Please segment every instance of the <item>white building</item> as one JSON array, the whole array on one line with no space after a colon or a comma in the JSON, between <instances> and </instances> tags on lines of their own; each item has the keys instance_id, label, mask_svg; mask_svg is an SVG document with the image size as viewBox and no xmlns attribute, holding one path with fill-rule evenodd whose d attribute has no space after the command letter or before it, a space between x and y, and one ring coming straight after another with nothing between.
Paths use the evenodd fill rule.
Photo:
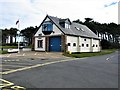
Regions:
<instances>
[{"instance_id":1,"label":"white building","mask_svg":"<svg viewBox=\"0 0 120 90\"><path fill-rule=\"evenodd\" d=\"M59 52L68 51L73 53L80 52L99 52L100 50L100 40L97 35L92 32L87 26L80 24L71 22L68 18L66 19L62 19L55 17L47 15L43 21L40 25L38 31L35 33L34 38L34 47L35 51L44 51L55 52Z\"/></svg>"}]
</instances>

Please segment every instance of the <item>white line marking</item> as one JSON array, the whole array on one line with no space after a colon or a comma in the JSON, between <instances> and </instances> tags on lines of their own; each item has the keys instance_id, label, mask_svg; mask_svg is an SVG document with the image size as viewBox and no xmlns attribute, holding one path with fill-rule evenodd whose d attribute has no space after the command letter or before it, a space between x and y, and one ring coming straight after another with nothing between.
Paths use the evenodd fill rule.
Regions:
<instances>
[{"instance_id":1,"label":"white line marking","mask_svg":"<svg viewBox=\"0 0 120 90\"><path fill-rule=\"evenodd\" d=\"M19 61L19 59L15 60L18 61Z\"/></svg>"},{"instance_id":2,"label":"white line marking","mask_svg":"<svg viewBox=\"0 0 120 90\"><path fill-rule=\"evenodd\" d=\"M23 53L23 56L25 56L25 53Z\"/></svg>"},{"instance_id":3,"label":"white line marking","mask_svg":"<svg viewBox=\"0 0 120 90\"><path fill-rule=\"evenodd\" d=\"M6 57L10 57L12 55L10 54Z\"/></svg>"},{"instance_id":4,"label":"white line marking","mask_svg":"<svg viewBox=\"0 0 120 90\"><path fill-rule=\"evenodd\" d=\"M109 58L105 59L107 60L111 59Z\"/></svg>"},{"instance_id":5,"label":"white line marking","mask_svg":"<svg viewBox=\"0 0 120 90\"><path fill-rule=\"evenodd\" d=\"M105 60L110 60L112 58L116 56L114 55L112 56L111 56Z\"/></svg>"},{"instance_id":6,"label":"white line marking","mask_svg":"<svg viewBox=\"0 0 120 90\"><path fill-rule=\"evenodd\" d=\"M6 62L8 60L3 60Z\"/></svg>"},{"instance_id":7,"label":"white line marking","mask_svg":"<svg viewBox=\"0 0 120 90\"><path fill-rule=\"evenodd\" d=\"M37 55L37 51L36 53L33 55Z\"/></svg>"}]
</instances>

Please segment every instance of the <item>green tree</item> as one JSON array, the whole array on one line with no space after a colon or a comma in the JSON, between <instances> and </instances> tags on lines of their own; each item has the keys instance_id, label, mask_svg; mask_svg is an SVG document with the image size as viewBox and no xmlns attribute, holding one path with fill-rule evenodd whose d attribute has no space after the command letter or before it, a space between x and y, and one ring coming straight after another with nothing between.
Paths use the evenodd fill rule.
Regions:
<instances>
[{"instance_id":1,"label":"green tree","mask_svg":"<svg viewBox=\"0 0 120 90\"><path fill-rule=\"evenodd\" d=\"M26 37L29 45L32 44L32 39L37 29L37 25L36 27L29 26L31 27L28 27L22 30L21 32L24 37L25 35L25 39Z\"/></svg>"},{"instance_id":2,"label":"green tree","mask_svg":"<svg viewBox=\"0 0 120 90\"><path fill-rule=\"evenodd\" d=\"M15 39L15 44L16 42L16 38L18 29L14 28L10 28L9 31L10 39L10 43L13 43L13 36Z\"/></svg>"}]
</instances>

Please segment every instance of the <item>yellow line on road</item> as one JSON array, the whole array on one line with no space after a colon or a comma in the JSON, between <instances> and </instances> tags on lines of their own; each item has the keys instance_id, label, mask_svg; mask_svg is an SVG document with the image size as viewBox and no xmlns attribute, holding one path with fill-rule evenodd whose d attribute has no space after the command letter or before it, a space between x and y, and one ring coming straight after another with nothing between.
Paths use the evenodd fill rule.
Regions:
<instances>
[{"instance_id":1,"label":"yellow line on road","mask_svg":"<svg viewBox=\"0 0 120 90\"><path fill-rule=\"evenodd\" d=\"M9 86L14 85L14 83L12 83L6 80L0 78L0 81L2 81L2 84L0 84L0 88L6 87Z\"/></svg>"},{"instance_id":2,"label":"yellow line on road","mask_svg":"<svg viewBox=\"0 0 120 90\"><path fill-rule=\"evenodd\" d=\"M3 72L0 72L0 74L5 75L3 74L8 74L16 72L25 70L34 68L38 67L42 67L43 66L57 63L70 61L77 60L79 60L81 58L78 59L79 58L75 59L77 58L73 59L69 59L56 61L49 62L41 64L39 64L27 67L17 69ZM85 59L86 58L82 58L81 59Z\"/></svg>"}]
</instances>

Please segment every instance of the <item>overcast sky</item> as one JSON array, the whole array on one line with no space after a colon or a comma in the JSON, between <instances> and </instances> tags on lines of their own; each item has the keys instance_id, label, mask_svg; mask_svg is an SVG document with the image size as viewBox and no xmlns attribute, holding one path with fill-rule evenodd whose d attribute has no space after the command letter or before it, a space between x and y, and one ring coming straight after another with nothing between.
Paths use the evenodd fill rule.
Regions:
<instances>
[{"instance_id":1,"label":"overcast sky","mask_svg":"<svg viewBox=\"0 0 120 90\"><path fill-rule=\"evenodd\" d=\"M102 23L109 23L113 22L118 24L118 3L120 0L0 0L0 29L15 27L16 29L17 25L15 25L15 24L18 19L20 20L20 29L23 29L30 26L39 26L43 19L45 18L46 14L53 16L56 16L60 18L70 18L71 21L78 19L79 19L82 21L84 21L84 18L88 18L86 17L93 18L95 22L96 21Z\"/></svg>"}]
</instances>

